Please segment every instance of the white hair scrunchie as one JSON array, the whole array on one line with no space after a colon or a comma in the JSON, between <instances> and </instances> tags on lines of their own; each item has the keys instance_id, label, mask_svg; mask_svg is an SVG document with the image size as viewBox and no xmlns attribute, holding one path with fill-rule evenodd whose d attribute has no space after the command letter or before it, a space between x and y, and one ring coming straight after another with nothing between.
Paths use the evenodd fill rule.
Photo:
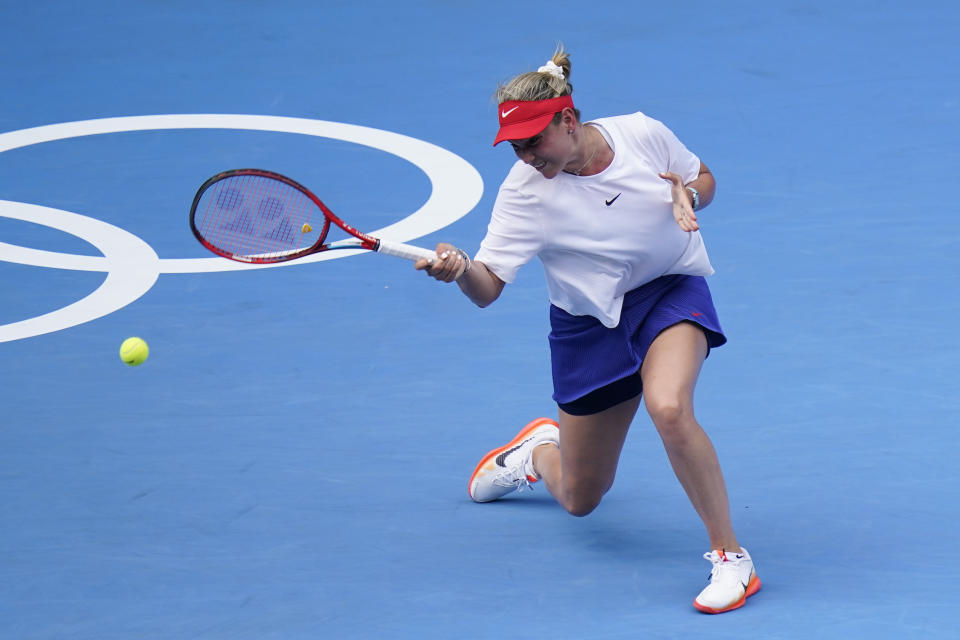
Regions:
<instances>
[{"instance_id":1,"label":"white hair scrunchie","mask_svg":"<svg viewBox=\"0 0 960 640\"><path fill-rule=\"evenodd\" d=\"M545 62L547 63L536 70L543 73L548 73L556 77L561 79L565 79L562 67L558 66L552 60Z\"/></svg>"}]
</instances>

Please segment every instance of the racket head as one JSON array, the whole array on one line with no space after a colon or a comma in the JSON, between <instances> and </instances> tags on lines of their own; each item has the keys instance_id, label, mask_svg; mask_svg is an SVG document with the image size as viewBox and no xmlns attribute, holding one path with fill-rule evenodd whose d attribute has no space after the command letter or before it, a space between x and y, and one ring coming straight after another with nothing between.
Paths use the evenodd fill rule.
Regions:
<instances>
[{"instance_id":1,"label":"racket head","mask_svg":"<svg viewBox=\"0 0 960 640\"><path fill-rule=\"evenodd\" d=\"M331 220L338 221L335 215L310 191L295 181L283 175L260 169L234 169L214 175L201 185L192 203L190 214L190 227L195 236L207 249L220 256L241 262L268 264L292 260L326 249L324 243L330 228Z\"/></svg>"}]
</instances>

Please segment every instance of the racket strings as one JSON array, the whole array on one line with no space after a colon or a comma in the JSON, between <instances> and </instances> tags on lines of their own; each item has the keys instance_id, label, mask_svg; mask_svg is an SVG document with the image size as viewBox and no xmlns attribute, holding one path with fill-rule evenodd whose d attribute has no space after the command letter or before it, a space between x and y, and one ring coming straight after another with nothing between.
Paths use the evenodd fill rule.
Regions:
<instances>
[{"instance_id":1,"label":"racket strings","mask_svg":"<svg viewBox=\"0 0 960 640\"><path fill-rule=\"evenodd\" d=\"M201 236L220 253L257 262L271 262L305 250L322 241L320 236L324 228L323 222L311 223L311 220L323 219L323 214L312 200L300 190L279 180L260 175L238 174L221 179L209 186L202 196L195 213L195 225Z\"/></svg>"}]
</instances>

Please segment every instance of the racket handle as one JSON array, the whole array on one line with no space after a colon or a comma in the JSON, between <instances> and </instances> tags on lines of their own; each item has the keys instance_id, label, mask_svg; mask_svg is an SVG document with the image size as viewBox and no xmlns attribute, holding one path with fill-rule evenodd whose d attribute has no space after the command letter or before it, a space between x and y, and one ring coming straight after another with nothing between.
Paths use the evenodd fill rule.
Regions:
<instances>
[{"instance_id":1,"label":"racket handle","mask_svg":"<svg viewBox=\"0 0 960 640\"><path fill-rule=\"evenodd\" d=\"M435 251L426 249L403 243L380 239L376 250L377 252L414 261L424 258L432 262L436 259L436 255Z\"/></svg>"}]
</instances>

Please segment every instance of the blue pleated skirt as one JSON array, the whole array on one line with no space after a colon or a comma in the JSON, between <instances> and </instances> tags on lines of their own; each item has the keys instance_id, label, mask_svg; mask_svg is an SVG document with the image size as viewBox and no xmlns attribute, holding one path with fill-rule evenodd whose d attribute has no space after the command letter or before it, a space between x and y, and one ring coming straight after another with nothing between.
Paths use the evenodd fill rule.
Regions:
<instances>
[{"instance_id":1,"label":"blue pleated skirt","mask_svg":"<svg viewBox=\"0 0 960 640\"><path fill-rule=\"evenodd\" d=\"M590 393L637 372L651 344L658 334L669 326L686 321L702 326L710 349L726 343L705 277L668 274L629 292L625 296L620 321L617 327L607 328L593 316L574 316L551 304L550 311L551 332L549 336L554 388L554 400L559 404L569 403Z\"/></svg>"}]
</instances>

